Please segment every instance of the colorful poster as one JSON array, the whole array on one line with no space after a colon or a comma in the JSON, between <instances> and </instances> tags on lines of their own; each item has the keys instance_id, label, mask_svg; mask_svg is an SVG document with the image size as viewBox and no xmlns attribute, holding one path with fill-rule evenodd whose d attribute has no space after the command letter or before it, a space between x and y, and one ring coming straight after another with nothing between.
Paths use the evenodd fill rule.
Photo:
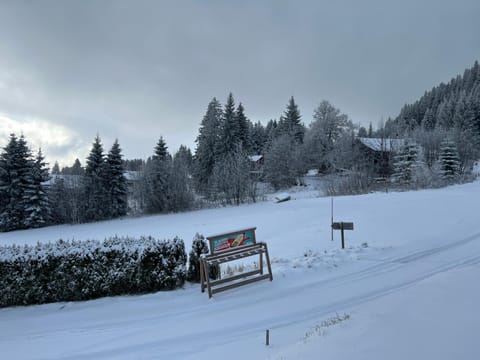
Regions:
<instances>
[{"instance_id":1,"label":"colorful poster","mask_svg":"<svg viewBox=\"0 0 480 360\"><path fill-rule=\"evenodd\" d=\"M215 253L219 251L225 250L236 247L241 246L254 244L254 230L241 231L243 232L234 233L219 237L211 239L212 253Z\"/></svg>"}]
</instances>

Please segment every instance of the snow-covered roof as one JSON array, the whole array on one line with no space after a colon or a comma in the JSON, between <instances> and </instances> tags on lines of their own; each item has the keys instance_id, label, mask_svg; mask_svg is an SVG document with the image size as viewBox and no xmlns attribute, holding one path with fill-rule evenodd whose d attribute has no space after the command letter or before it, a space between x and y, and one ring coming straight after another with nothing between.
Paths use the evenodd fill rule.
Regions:
<instances>
[{"instance_id":1,"label":"snow-covered roof","mask_svg":"<svg viewBox=\"0 0 480 360\"><path fill-rule=\"evenodd\" d=\"M404 139L377 138L365 138L359 137L358 140L367 147L375 151L379 151L392 152L398 151L400 147L404 144Z\"/></svg>"},{"instance_id":2,"label":"snow-covered roof","mask_svg":"<svg viewBox=\"0 0 480 360\"><path fill-rule=\"evenodd\" d=\"M124 172L124 175L128 182L129 181L133 181L138 180L140 176L140 172L138 171L134 171L128 170Z\"/></svg>"},{"instance_id":3,"label":"snow-covered roof","mask_svg":"<svg viewBox=\"0 0 480 360\"><path fill-rule=\"evenodd\" d=\"M50 174L50 179L42 183L44 185L48 186L52 186L55 182L57 180L63 180L65 185L68 187L73 186L79 183L80 181L80 176L78 175L70 175L56 174L52 174L51 176Z\"/></svg>"},{"instance_id":4,"label":"snow-covered roof","mask_svg":"<svg viewBox=\"0 0 480 360\"><path fill-rule=\"evenodd\" d=\"M249 158L252 162L256 162L262 159L263 157L263 155L253 155L249 156Z\"/></svg>"}]
</instances>

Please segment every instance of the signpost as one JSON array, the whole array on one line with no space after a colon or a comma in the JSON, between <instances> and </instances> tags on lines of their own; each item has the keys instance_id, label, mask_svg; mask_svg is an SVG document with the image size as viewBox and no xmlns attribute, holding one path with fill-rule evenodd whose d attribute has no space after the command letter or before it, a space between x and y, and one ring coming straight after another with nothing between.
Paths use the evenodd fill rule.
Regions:
<instances>
[{"instance_id":1,"label":"signpost","mask_svg":"<svg viewBox=\"0 0 480 360\"><path fill-rule=\"evenodd\" d=\"M332 222L332 233L334 229L335 230L341 230L341 234L342 248L343 250L345 248L344 239L344 230L354 230L354 223L352 222Z\"/></svg>"}]
</instances>

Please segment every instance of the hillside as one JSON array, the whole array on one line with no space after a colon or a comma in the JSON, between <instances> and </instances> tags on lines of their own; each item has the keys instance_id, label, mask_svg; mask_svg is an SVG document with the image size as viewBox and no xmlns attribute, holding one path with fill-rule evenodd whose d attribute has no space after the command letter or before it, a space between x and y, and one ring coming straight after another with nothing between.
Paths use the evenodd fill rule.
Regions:
<instances>
[{"instance_id":1,"label":"hillside","mask_svg":"<svg viewBox=\"0 0 480 360\"><path fill-rule=\"evenodd\" d=\"M338 197L334 201L335 220L354 221L356 229L347 233L347 250L340 250L339 234L335 234L335 242L330 241L330 198L303 198L300 193L290 201L278 204L269 202L225 208L70 226L60 226L0 234L0 243L32 243L60 238L101 238L113 235L152 235L160 238L183 237L188 250L194 233L212 234L248 226L257 226L257 239L267 242L271 253L274 279L215 295L212 299L201 293L198 285L187 285L184 289L141 296L106 298L92 301L0 309L0 344L4 358L27 359L91 359L172 358L205 359L227 357L233 359L315 359L320 358L337 359L474 358L477 352L476 337L480 316L476 308L480 298L480 292L474 285L480 267L480 225L478 221L478 202L480 186L478 182L434 190ZM266 328L271 332L271 347L264 346Z\"/></svg>"}]
</instances>

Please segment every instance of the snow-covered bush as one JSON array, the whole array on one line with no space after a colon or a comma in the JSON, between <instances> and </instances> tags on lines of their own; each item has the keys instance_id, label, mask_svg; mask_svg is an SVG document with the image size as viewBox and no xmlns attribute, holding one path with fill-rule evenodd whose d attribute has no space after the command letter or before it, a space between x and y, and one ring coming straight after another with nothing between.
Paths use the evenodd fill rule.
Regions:
<instances>
[{"instance_id":1,"label":"snow-covered bush","mask_svg":"<svg viewBox=\"0 0 480 360\"><path fill-rule=\"evenodd\" d=\"M126 294L135 294L176 288L184 284L186 272L186 255L183 240L177 239L160 241L149 237L143 237L139 239L114 237L101 241L94 240L80 241L67 241L59 240L54 243L40 243L35 246L24 246L12 245L0 247L0 307L19 305L38 304L60 301L69 301L93 299L99 297Z\"/></svg>"},{"instance_id":2,"label":"snow-covered bush","mask_svg":"<svg viewBox=\"0 0 480 360\"><path fill-rule=\"evenodd\" d=\"M197 233L194 238L192 244L192 248L189 254L189 263L187 275L187 280L193 282L200 282L200 257L204 254L208 254L209 252L208 244L203 235ZM210 278L215 279L218 277L219 271L219 265L210 267Z\"/></svg>"}]
</instances>

